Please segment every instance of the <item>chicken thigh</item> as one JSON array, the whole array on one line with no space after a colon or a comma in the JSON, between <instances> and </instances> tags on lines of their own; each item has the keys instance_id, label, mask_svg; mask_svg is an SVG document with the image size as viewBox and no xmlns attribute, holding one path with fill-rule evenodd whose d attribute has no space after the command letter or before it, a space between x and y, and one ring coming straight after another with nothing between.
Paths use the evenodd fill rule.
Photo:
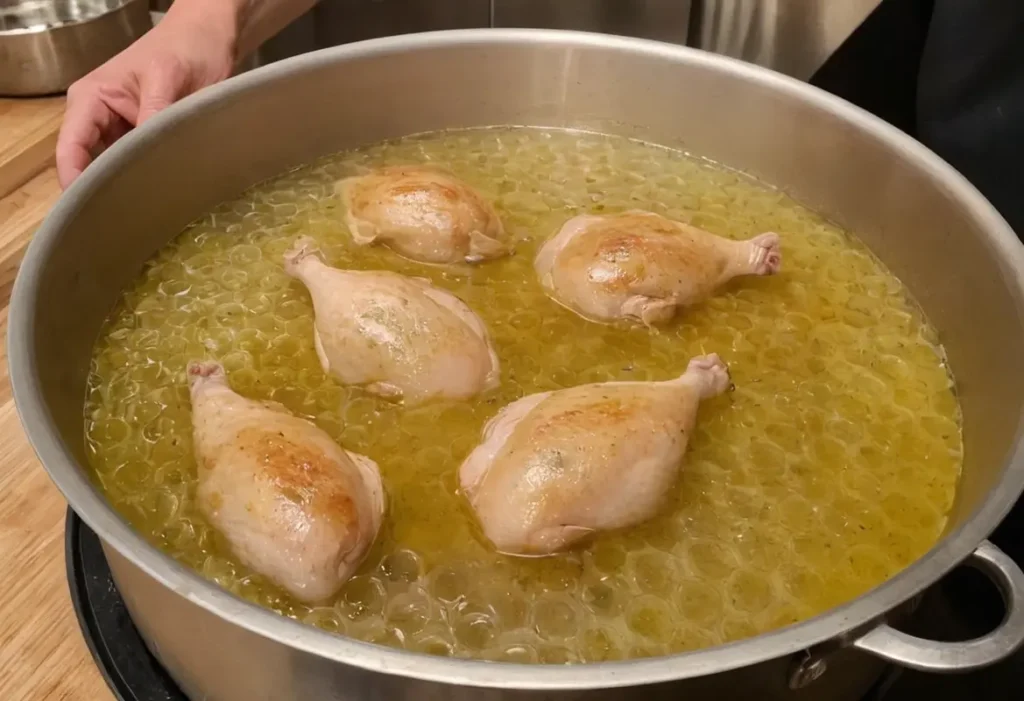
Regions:
<instances>
[{"instance_id":1,"label":"chicken thigh","mask_svg":"<svg viewBox=\"0 0 1024 701\"><path fill-rule=\"evenodd\" d=\"M337 189L345 208L347 225L355 242L364 245L381 242L407 258L426 263L478 262L503 256L509 253L502 224L492 205L471 187L444 170L434 166L394 166L380 169L367 175L347 178L338 183Z\"/></svg>"},{"instance_id":2,"label":"chicken thigh","mask_svg":"<svg viewBox=\"0 0 1024 701\"><path fill-rule=\"evenodd\" d=\"M366 457L343 450L320 428L291 414L277 402L251 400L237 394L229 387L223 368L217 363L191 363L188 368L198 480L198 508L229 543L241 562L258 571L302 601L317 602L330 598L353 573L376 537L384 512L384 491L376 463Z\"/></svg>"},{"instance_id":3,"label":"chicken thigh","mask_svg":"<svg viewBox=\"0 0 1024 701\"><path fill-rule=\"evenodd\" d=\"M481 444L469 455L460 468L459 481L487 536L499 551L509 554L544 555L566 548L592 533L635 525L653 516L678 475L700 400L722 393L730 384L728 370L716 355L693 358L683 376L664 382L614 382L584 385L558 391L533 394L509 404L485 426Z\"/></svg>"},{"instance_id":4,"label":"chicken thigh","mask_svg":"<svg viewBox=\"0 0 1024 701\"><path fill-rule=\"evenodd\" d=\"M323 369L346 384L361 385L374 394L415 404L431 398L465 399L498 385L500 364L486 328L478 316L458 298L424 280L384 271L350 271L329 267L316 255L313 240L303 238L285 256L285 272L303 282L312 296L315 315L314 344Z\"/></svg>"},{"instance_id":5,"label":"chicken thigh","mask_svg":"<svg viewBox=\"0 0 1024 701\"><path fill-rule=\"evenodd\" d=\"M746 241L732 241L650 212L631 211L615 215L582 215L571 219L541 247L535 260L535 269L542 284L556 301L590 319L602 322L634 317L649 326L671 320L678 308L696 304L710 297L718 287L738 276L775 274L780 266L779 236L767 232Z\"/></svg>"}]
</instances>

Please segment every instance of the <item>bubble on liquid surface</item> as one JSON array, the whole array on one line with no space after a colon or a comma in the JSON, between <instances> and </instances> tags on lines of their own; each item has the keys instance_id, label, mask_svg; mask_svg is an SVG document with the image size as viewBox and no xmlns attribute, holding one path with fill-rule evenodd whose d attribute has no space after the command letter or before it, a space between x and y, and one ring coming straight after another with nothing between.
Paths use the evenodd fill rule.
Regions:
<instances>
[{"instance_id":1,"label":"bubble on liquid surface","mask_svg":"<svg viewBox=\"0 0 1024 701\"><path fill-rule=\"evenodd\" d=\"M493 129L419 136L332 156L264 183L195 222L154 257L115 310L94 352L85 421L90 460L98 485L127 520L173 556L238 595L332 632L438 655L557 664L659 654L717 644L792 623L862 594L924 553L936 540L953 497L962 457L958 406L934 333L899 283L860 243L783 195L729 171L663 148L617 138L525 129ZM498 408L523 394L601 380L659 380L679 375L691 355L713 351L730 364L737 391L702 406L686 463L661 515L638 529L599 537L580 552L532 561L502 558L483 545L455 488L454 472ZM185 363L208 358L224 362L232 387L250 397L276 400L316 422L349 449L378 461L389 496L387 522L372 556L327 606L307 608L240 564L197 511ZM429 279L463 298L488 324L502 360L502 388L490 397L462 404L439 402L409 412L333 382L322 373L312 342L312 310L307 293L281 271L281 256L299 234L312 236L335 267L388 269ZM587 323L549 300L535 280L531 262L539 243L575 213L614 213L639 206L738 240L767 230L781 233L785 264L778 277L742 280L658 331ZM456 273L403 260L384 248L354 246L339 215L333 181L379 164L442 163L493 200L516 245L516 255Z\"/></svg>"}]
</instances>

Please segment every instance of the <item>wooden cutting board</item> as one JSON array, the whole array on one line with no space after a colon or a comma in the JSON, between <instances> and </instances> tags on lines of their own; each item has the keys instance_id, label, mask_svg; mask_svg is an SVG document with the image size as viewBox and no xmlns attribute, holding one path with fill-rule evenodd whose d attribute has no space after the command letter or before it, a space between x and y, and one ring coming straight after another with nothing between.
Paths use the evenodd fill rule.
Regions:
<instances>
[{"instance_id":1,"label":"wooden cutting board","mask_svg":"<svg viewBox=\"0 0 1024 701\"><path fill-rule=\"evenodd\" d=\"M65 575L63 526L66 504L36 459L25 438L11 396L6 359L7 310L14 277L31 236L60 193L51 158L64 103L60 98L25 101L0 100L0 332L5 342L0 347L0 698L4 701L109 701L113 700L86 647L71 604Z\"/></svg>"},{"instance_id":2,"label":"wooden cutting board","mask_svg":"<svg viewBox=\"0 0 1024 701\"><path fill-rule=\"evenodd\" d=\"M0 198L5 197L31 178L53 163L53 156L65 102L63 97L37 99L0 99ZM0 223L4 219L0 214Z\"/></svg>"}]
</instances>

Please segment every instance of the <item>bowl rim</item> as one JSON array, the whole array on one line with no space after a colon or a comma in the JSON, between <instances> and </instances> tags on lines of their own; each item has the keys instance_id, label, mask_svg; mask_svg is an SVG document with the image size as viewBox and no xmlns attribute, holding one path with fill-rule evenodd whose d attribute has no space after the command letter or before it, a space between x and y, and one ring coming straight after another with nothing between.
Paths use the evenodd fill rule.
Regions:
<instances>
[{"instance_id":1,"label":"bowl rim","mask_svg":"<svg viewBox=\"0 0 1024 701\"><path fill-rule=\"evenodd\" d=\"M76 18L66 18L18 27L4 28L0 25L0 39L46 34L90 24L116 13L125 12L129 6L139 3L143 0L103 0L96 6L97 12Z\"/></svg>"},{"instance_id":2,"label":"bowl rim","mask_svg":"<svg viewBox=\"0 0 1024 701\"><path fill-rule=\"evenodd\" d=\"M1024 250L1013 231L987 200L959 173L920 143L858 107L800 81L748 63L686 47L649 40L566 30L524 29L465 29L402 35L327 48L261 67L189 96L159 114L106 150L60 198L28 246L12 294L9 315L8 350L13 397L27 438L50 477L85 523L109 546L168 589L227 622L308 654L370 671L433 682L480 687L531 690L581 690L622 687L679 680L728 671L796 653L853 631L868 629L892 609L919 593L971 554L1010 510L1024 486L1024 413L1018 418L1016 434L997 487L960 527L944 536L930 551L888 581L853 600L810 619L748 639L709 648L652 658L558 666L444 658L362 642L315 628L240 599L154 548L122 519L91 482L65 445L44 400L37 374L33 312L39 296L36 283L65 226L88 199L143 145L157 140L172 127L242 93L328 64L441 48L530 44L602 49L642 54L723 74L757 84L832 113L884 143L928 173L977 219L988 233L992 245L1002 257L1008 284L1015 285L1018 299L1024 301Z\"/></svg>"}]
</instances>

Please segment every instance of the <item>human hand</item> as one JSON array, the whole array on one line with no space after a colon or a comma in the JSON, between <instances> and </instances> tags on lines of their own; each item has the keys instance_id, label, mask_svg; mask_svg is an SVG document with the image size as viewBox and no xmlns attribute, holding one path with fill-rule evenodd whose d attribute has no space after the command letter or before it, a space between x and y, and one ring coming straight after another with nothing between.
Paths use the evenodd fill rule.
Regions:
<instances>
[{"instance_id":1,"label":"human hand","mask_svg":"<svg viewBox=\"0 0 1024 701\"><path fill-rule=\"evenodd\" d=\"M128 48L72 85L68 91L66 109L56 148L57 171L61 186L66 189L99 154L132 128L143 123L158 112L191 93L227 78L233 70L237 46L237 21L231 13L211 11L218 3L194 3L180 2L149 32Z\"/></svg>"}]
</instances>

